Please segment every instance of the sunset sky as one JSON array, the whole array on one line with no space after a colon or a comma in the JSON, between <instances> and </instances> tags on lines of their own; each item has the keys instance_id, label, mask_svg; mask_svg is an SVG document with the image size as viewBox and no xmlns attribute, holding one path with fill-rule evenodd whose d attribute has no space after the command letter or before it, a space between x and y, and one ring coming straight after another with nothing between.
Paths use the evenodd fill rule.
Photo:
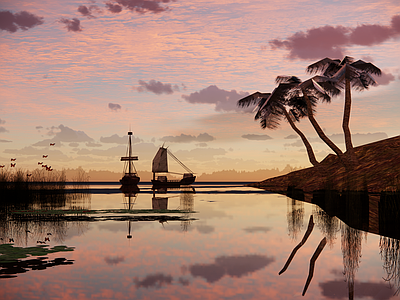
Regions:
<instances>
[{"instance_id":1,"label":"sunset sky","mask_svg":"<svg viewBox=\"0 0 400 300\"><path fill-rule=\"evenodd\" d=\"M382 76L376 78L378 85L362 92L353 91L353 103L350 127L356 145L399 135L400 89L400 7L398 0L300 1L246 1L212 0L186 1L182 0L36 1L2 0L0 7L0 164L9 167L11 158L16 158L17 167L31 170L48 155L45 161L55 169L81 167L85 169L121 171L123 166L118 157L125 155L128 130L134 131L134 153L140 157L135 168L150 171L151 161L159 146L164 144L191 169L198 174L230 169L249 171L267 168L310 167L303 143L284 120L277 130L262 130L252 114L236 107L237 100L255 91L270 92L274 89L276 75L295 75L303 79L311 77L304 71L308 65L325 57L342 59L346 55L373 63L383 71ZM344 150L341 125L344 98L342 94L329 104L319 104L316 117L324 131ZM303 119L298 126L310 139L319 161L331 152L318 138L307 119Z\"/></svg>"}]
</instances>

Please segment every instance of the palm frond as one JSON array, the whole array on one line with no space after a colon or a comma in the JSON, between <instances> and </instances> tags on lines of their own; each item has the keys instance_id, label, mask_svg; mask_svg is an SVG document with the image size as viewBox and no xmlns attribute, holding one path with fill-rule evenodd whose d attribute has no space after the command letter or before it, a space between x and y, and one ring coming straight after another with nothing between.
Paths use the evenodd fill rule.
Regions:
<instances>
[{"instance_id":1,"label":"palm frond","mask_svg":"<svg viewBox=\"0 0 400 300\"><path fill-rule=\"evenodd\" d=\"M257 92L254 93L239 100L238 99L237 105L240 107L247 107L251 105L257 104L260 99L269 97L270 93L261 93L257 91Z\"/></svg>"},{"instance_id":2,"label":"palm frond","mask_svg":"<svg viewBox=\"0 0 400 300\"><path fill-rule=\"evenodd\" d=\"M340 60L333 60L327 57L325 58L320 60L312 64L307 67L306 72L310 74L315 74L319 72L322 73L331 65L338 65L340 62Z\"/></svg>"},{"instance_id":3,"label":"palm frond","mask_svg":"<svg viewBox=\"0 0 400 300\"><path fill-rule=\"evenodd\" d=\"M367 73L376 75L380 76L382 72L381 71L380 69L371 63L368 63L362 60L358 60L354 62L350 65L360 70L367 72Z\"/></svg>"},{"instance_id":4,"label":"palm frond","mask_svg":"<svg viewBox=\"0 0 400 300\"><path fill-rule=\"evenodd\" d=\"M301 79L296 76L280 75L281 76L277 76L275 81L276 81L277 84L284 83L290 83L294 84L297 83L301 83Z\"/></svg>"}]
</instances>

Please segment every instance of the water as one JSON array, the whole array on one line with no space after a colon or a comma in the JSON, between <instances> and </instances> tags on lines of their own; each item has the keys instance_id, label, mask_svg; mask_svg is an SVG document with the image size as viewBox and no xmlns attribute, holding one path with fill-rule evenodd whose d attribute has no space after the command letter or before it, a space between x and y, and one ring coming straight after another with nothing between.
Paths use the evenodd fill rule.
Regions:
<instances>
[{"instance_id":1,"label":"water","mask_svg":"<svg viewBox=\"0 0 400 300\"><path fill-rule=\"evenodd\" d=\"M150 185L141 184L139 193L126 196L118 191L118 186L110 184L90 186L92 193L71 196L64 204L64 208L79 210L73 217L38 217L16 216L11 213L2 214L1 229L2 244L6 244L11 236L14 240L14 247L35 247L48 238L46 250L64 244L73 251L62 251L21 259L12 266L2 263L0 273L0 299L291 299L295 298L314 299L400 299L396 294L399 284L399 247L398 240L350 227L336 217L330 217L317 205L233 183L211 184L193 184L194 189L170 190L165 193L153 193ZM311 215L315 224L308 238L295 254L286 271L278 275L295 247L300 243L306 233ZM313 276L306 291L305 287L310 269L310 261L318 246L325 237L326 244L316 259ZM170 210L162 213L151 211L153 207ZM122 210L130 208L142 213L134 214ZM81 213L84 209L98 212L90 214ZM34 261L38 256L43 259ZM31 261L30 265L22 262Z\"/></svg>"}]
</instances>

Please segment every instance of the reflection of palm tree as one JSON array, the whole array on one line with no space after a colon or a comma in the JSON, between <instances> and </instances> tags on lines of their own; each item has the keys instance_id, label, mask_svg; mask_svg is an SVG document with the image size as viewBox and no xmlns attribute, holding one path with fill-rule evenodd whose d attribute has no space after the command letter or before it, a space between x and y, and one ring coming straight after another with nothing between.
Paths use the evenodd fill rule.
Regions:
<instances>
[{"instance_id":1,"label":"reflection of palm tree","mask_svg":"<svg viewBox=\"0 0 400 300\"><path fill-rule=\"evenodd\" d=\"M362 231L353 228L342 222L342 235L341 239L342 245L342 249L344 268L344 273L346 280L348 284L349 294L349 299L354 299L354 284L355 274L358 269L360 260L362 247L361 248L362 236Z\"/></svg>"},{"instance_id":2,"label":"reflection of palm tree","mask_svg":"<svg viewBox=\"0 0 400 300\"><path fill-rule=\"evenodd\" d=\"M383 267L388 276L384 279L395 285L396 289L395 295L398 295L400 291L400 241L396 239L385 237L380 237L380 243L379 243L381 258L384 262L383 263Z\"/></svg>"},{"instance_id":3,"label":"reflection of palm tree","mask_svg":"<svg viewBox=\"0 0 400 300\"><path fill-rule=\"evenodd\" d=\"M321 230L322 235L323 235L328 238L327 239L327 243L332 247L336 238L336 233L340 230L339 227L340 226L339 219L335 216L332 217L328 214L322 209L318 206L316 204L313 208L313 214L315 218L317 227Z\"/></svg>"},{"instance_id":4,"label":"reflection of palm tree","mask_svg":"<svg viewBox=\"0 0 400 300\"><path fill-rule=\"evenodd\" d=\"M345 102L342 126L345 138L346 150L350 155L353 161L356 159L352 143L349 125L351 106L351 89L352 87L358 90L368 89L369 85L375 85L376 83L370 74L381 75L381 70L374 65L360 60L354 62L353 58L347 56L341 61L337 59L333 60L328 58L325 58L317 62L312 64L307 67L307 72L312 73L320 72L325 76L331 77L338 86L343 88L344 84L345 94Z\"/></svg>"},{"instance_id":5,"label":"reflection of palm tree","mask_svg":"<svg viewBox=\"0 0 400 300\"><path fill-rule=\"evenodd\" d=\"M285 118L289 123L292 128L300 137L305 145L310 162L314 166L318 165L313 149L305 136L294 124L307 115L307 105L303 96L295 95L288 98L289 93L291 89L298 85L300 81L297 77L291 76L284 79L281 77L277 77L278 86L274 89L272 93L264 93L256 92L238 101L237 103L239 107L247 107L256 104L256 109L255 120L259 120L262 128L277 129L282 118ZM312 96L309 97L310 103L314 105L317 99Z\"/></svg>"},{"instance_id":6,"label":"reflection of palm tree","mask_svg":"<svg viewBox=\"0 0 400 300\"><path fill-rule=\"evenodd\" d=\"M300 231L303 225L304 213L305 211L304 206L304 202L293 199L288 197L287 200L288 214L287 212L288 227L289 235L293 238L291 239L296 239L297 235Z\"/></svg>"}]
</instances>

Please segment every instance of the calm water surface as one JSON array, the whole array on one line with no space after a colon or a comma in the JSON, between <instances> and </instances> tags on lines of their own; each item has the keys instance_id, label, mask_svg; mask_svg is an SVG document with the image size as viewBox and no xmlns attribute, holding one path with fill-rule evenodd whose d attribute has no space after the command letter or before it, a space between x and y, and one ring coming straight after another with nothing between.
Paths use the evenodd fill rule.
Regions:
<instances>
[{"instance_id":1,"label":"calm water surface","mask_svg":"<svg viewBox=\"0 0 400 300\"><path fill-rule=\"evenodd\" d=\"M351 228L336 217L331 218L316 205L295 200L282 195L275 194L237 184L195 184L194 189L170 190L165 193L152 193L150 185L140 185L140 193L125 195L117 191L118 185L92 186L93 193L79 196L65 204L65 208L97 211L86 219L79 217L86 213L72 214L77 218L19 218L11 217L2 221L1 244L6 244L12 236L14 247L31 247L48 238L46 244L48 249L61 245L73 247L73 251L49 253L42 259L43 267L22 266L23 272L16 271L8 265L2 264L0 276L0 299L296 299L399 299L396 292L398 287L398 240ZM293 250L302 240L307 230L311 215L315 224L305 242L298 250L286 270L279 275ZM327 241L315 262L314 272L306 291L305 286L309 276L310 260L322 241ZM136 215L122 209L143 210ZM170 210L158 214L153 208ZM19 262L25 261L36 257L30 257ZM68 262L59 264L55 261Z\"/></svg>"}]
</instances>

